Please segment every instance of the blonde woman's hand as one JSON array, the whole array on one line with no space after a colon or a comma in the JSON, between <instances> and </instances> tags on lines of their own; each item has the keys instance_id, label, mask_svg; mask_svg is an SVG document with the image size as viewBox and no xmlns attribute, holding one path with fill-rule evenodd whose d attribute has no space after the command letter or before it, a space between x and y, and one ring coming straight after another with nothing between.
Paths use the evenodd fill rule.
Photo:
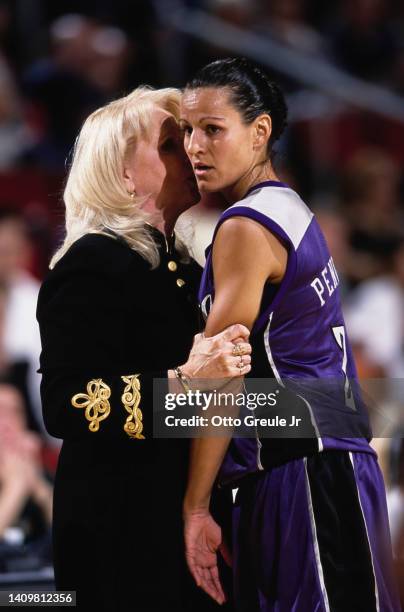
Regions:
<instances>
[{"instance_id":1,"label":"blonde woman's hand","mask_svg":"<svg viewBox=\"0 0 404 612\"><path fill-rule=\"evenodd\" d=\"M196 334L193 345L187 362L181 366L181 370L186 377L192 379L216 379L231 378L243 376L251 371L251 346L248 342L250 333L247 327L239 324L236 324L229 327L222 332L212 337L205 337L204 334ZM235 346L239 354L235 355Z\"/></svg>"}]
</instances>

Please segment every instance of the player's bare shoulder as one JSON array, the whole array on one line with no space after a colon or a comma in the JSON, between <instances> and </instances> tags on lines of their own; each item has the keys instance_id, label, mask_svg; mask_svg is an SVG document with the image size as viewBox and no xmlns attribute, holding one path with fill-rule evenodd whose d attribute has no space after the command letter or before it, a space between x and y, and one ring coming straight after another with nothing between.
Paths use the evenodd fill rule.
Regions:
<instances>
[{"instance_id":1,"label":"player's bare shoulder","mask_svg":"<svg viewBox=\"0 0 404 612\"><path fill-rule=\"evenodd\" d=\"M233 267L238 265L242 268L252 265L256 272L261 269L266 271L265 275L267 279L274 283L280 283L286 271L288 253L281 241L269 230L256 220L242 216L232 216L222 223L217 233L213 249L213 256L215 261L223 258L228 259Z\"/></svg>"}]
</instances>

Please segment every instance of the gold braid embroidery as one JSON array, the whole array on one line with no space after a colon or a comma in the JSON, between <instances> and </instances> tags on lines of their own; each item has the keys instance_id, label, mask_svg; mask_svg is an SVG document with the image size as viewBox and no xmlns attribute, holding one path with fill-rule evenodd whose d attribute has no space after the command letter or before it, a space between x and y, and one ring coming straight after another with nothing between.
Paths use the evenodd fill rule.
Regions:
<instances>
[{"instance_id":1,"label":"gold braid embroidery","mask_svg":"<svg viewBox=\"0 0 404 612\"><path fill-rule=\"evenodd\" d=\"M90 422L89 429L92 432L97 432L100 426L99 423L110 415L110 404L108 400L111 395L111 388L103 382L102 379L93 379L87 383L87 394L81 393L74 395L71 400L73 407L85 409L85 417Z\"/></svg>"},{"instance_id":2,"label":"gold braid embroidery","mask_svg":"<svg viewBox=\"0 0 404 612\"><path fill-rule=\"evenodd\" d=\"M129 415L126 420L124 427L124 431L128 434L129 437L136 439L145 439L141 432L143 431L143 422L142 424L143 414L139 407L140 401L141 399L139 374L126 376L120 376L126 385L121 399L124 406Z\"/></svg>"}]
</instances>

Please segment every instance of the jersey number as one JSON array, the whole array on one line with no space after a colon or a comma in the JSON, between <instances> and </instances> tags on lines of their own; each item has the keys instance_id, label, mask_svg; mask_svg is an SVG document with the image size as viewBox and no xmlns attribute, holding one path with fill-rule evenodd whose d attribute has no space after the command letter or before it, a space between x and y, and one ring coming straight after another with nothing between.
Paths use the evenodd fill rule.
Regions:
<instances>
[{"instance_id":1,"label":"jersey number","mask_svg":"<svg viewBox=\"0 0 404 612\"><path fill-rule=\"evenodd\" d=\"M342 370L344 374L345 380L344 386L345 398L345 405L355 411L356 411L355 403L349 379L347 375L347 361L346 340L345 329L342 325L340 326L336 326L332 328L333 334L335 339L343 354L342 363Z\"/></svg>"}]
</instances>

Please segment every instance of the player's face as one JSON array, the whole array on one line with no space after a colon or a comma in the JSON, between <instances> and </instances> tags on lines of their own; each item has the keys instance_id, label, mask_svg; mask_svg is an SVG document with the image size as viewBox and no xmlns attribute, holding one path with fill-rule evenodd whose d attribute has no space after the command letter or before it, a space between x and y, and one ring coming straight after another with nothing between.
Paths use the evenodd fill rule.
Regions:
<instances>
[{"instance_id":1,"label":"player's face","mask_svg":"<svg viewBox=\"0 0 404 612\"><path fill-rule=\"evenodd\" d=\"M224 193L248 176L257 160L257 152L254 146L254 125L246 125L243 121L242 116L229 100L229 92L227 88L205 87L186 91L182 97L180 126L184 133L184 147L192 164L200 191L212 192L217 191Z\"/></svg>"},{"instance_id":2,"label":"player's face","mask_svg":"<svg viewBox=\"0 0 404 612\"><path fill-rule=\"evenodd\" d=\"M183 148L182 135L174 116L165 110L156 107L153 113L151 129L148 138L139 141L134 152L127 162L125 169L125 181L129 192L135 191L136 196L149 196L144 208L152 213L154 209L168 211L177 216L197 202L200 198L192 168Z\"/></svg>"}]
</instances>

